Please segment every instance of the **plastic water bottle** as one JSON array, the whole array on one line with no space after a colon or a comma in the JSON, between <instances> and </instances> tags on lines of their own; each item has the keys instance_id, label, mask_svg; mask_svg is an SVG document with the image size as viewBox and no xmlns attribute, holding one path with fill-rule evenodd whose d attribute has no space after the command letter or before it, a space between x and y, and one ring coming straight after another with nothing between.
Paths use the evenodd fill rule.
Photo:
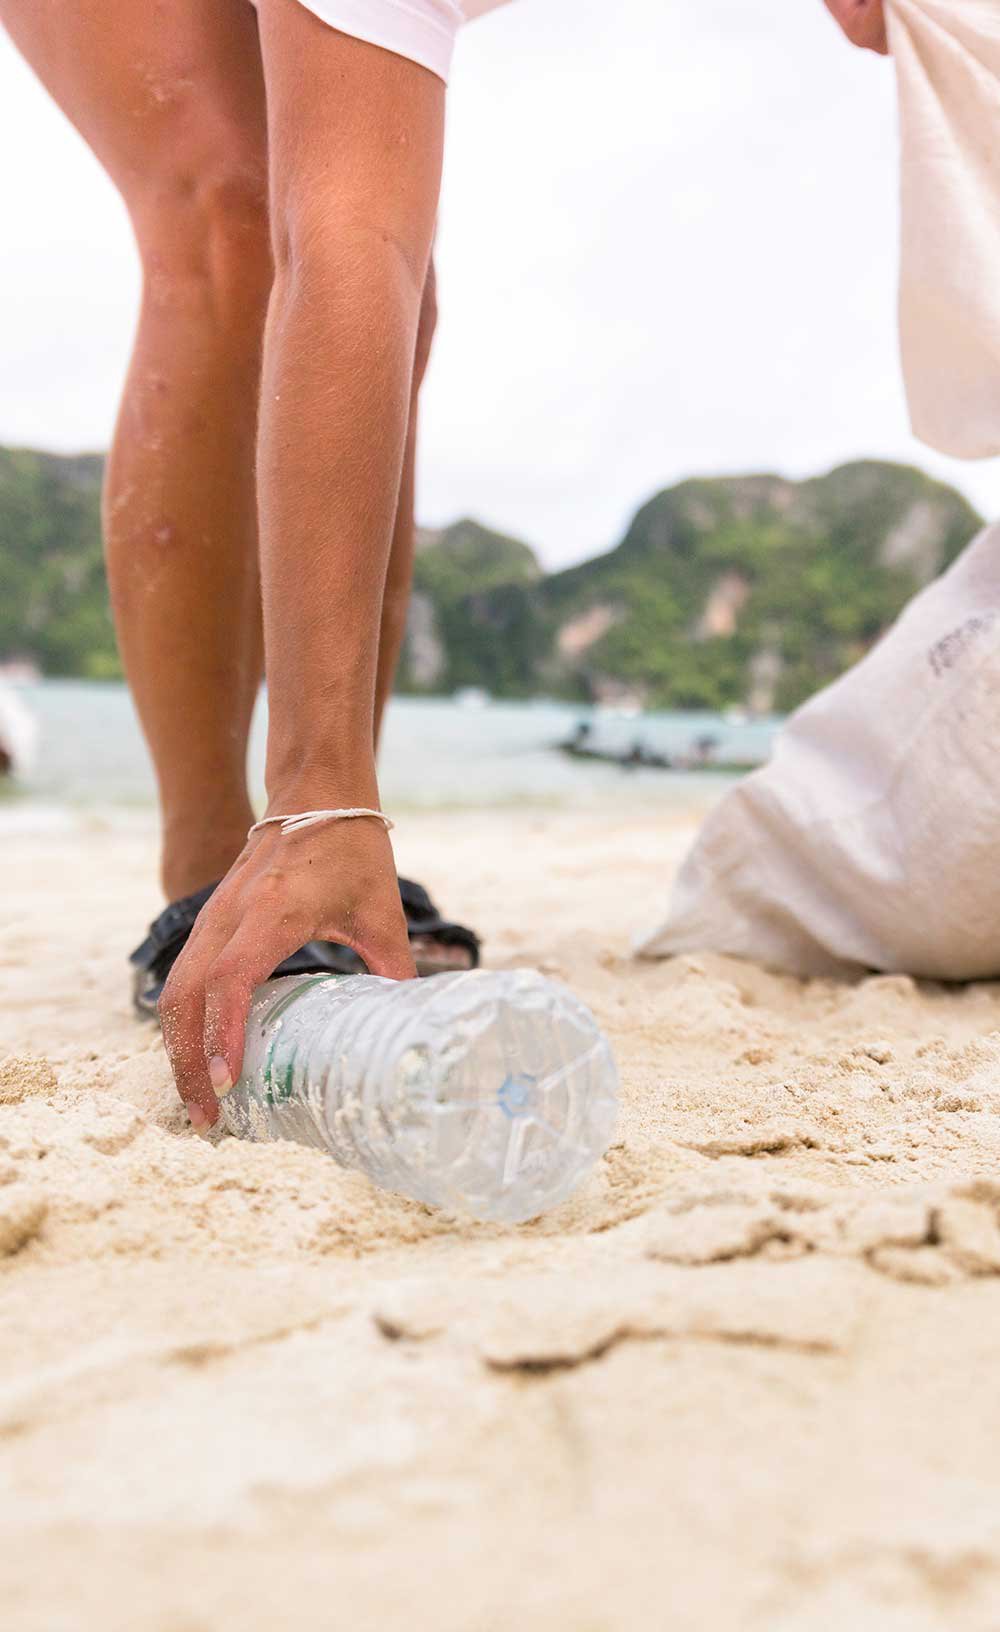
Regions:
<instances>
[{"instance_id":1,"label":"plastic water bottle","mask_svg":"<svg viewBox=\"0 0 1000 1632\"><path fill-rule=\"evenodd\" d=\"M258 989L250 1011L242 1076L221 1103L226 1129L254 1141L288 1139L320 1148L344 1166L361 1170L377 1184L425 1203L505 1223L521 1222L566 1199L607 1147L616 1121L617 1076L611 1049L587 1007L566 989L531 970L506 972L473 970L399 983L372 976L309 975L274 979Z\"/></svg>"}]
</instances>

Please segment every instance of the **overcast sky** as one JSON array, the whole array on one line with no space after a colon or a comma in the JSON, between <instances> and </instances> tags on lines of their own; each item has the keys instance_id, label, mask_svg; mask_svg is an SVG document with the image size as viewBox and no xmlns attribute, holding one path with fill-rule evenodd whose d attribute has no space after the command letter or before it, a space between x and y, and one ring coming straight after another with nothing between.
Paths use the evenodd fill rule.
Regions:
<instances>
[{"instance_id":1,"label":"overcast sky","mask_svg":"<svg viewBox=\"0 0 1000 1632\"><path fill-rule=\"evenodd\" d=\"M802 476L862 454L913 461L956 483L990 516L1000 512L998 463L963 464L931 454L910 437L898 369L895 312L897 241L894 92L891 66L844 45L819 0L521 0L467 27L456 56L438 259L443 320L425 398L419 505L422 521L438 525L466 512L531 541L551 566L610 547L639 503L683 475L766 469ZM134 251L121 205L96 164L0 34L0 203L7 241L0 263L0 440L70 451L106 446L138 297Z\"/></svg>"}]
</instances>

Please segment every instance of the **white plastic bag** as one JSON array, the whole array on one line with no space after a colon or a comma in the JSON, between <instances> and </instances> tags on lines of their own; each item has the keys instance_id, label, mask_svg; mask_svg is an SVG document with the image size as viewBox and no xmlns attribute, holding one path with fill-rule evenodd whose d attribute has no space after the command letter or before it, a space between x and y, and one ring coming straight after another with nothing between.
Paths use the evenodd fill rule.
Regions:
<instances>
[{"instance_id":1,"label":"white plastic bag","mask_svg":"<svg viewBox=\"0 0 1000 1632\"><path fill-rule=\"evenodd\" d=\"M746 956L801 974L853 973L872 968L955 980L1000 976L1000 525L982 532L949 571L914 600L882 642L855 668L799 710L780 733L772 762L729 794L708 819L679 875L666 924L637 945L644 956L708 948ZM925 441L954 456L977 457L1000 453L1000 0L889 0L890 39L899 83L902 173L901 327L904 370L914 429Z\"/></svg>"},{"instance_id":2,"label":"white plastic bag","mask_svg":"<svg viewBox=\"0 0 1000 1632\"><path fill-rule=\"evenodd\" d=\"M958 457L975 458L1000 454L1000 3L996 0L889 0L889 32L898 80L901 135L901 227L900 323L903 367L914 433L935 448Z\"/></svg>"},{"instance_id":3,"label":"white plastic bag","mask_svg":"<svg viewBox=\"0 0 1000 1632\"><path fill-rule=\"evenodd\" d=\"M705 948L743 956L800 974L854 974L871 968L953 980L1000 976L1000 524L981 533L948 571L913 600L887 635L859 664L797 711L783 727L772 762L737 785L711 813L680 872L665 925L637 944L644 957Z\"/></svg>"}]
</instances>

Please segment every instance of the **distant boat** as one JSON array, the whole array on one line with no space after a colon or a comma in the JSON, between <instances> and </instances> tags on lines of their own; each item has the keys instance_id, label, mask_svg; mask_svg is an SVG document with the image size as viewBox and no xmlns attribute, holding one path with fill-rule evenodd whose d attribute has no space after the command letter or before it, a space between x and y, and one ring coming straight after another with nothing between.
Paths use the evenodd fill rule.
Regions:
<instances>
[{"instance_id":1,"label":"distant boat","mask_svg":"<svg viewBox=\"0 0 1000 1632\"><path fill-rule=\"evenodd\" d=\"M706 734L695 738L686 750L669 754L650 749L641 738L637 738L628 749L622 750L601 747L594 741L593 726L588 720L579 721L569 738L555 745L563 753L572 758L613 764L624 770L642 769L681 772L714 771L729 774L743 774L758 768L760 760L726 760L716 757L720 745L717 737Z\"/></svg>"},{"instance_id":2,"label":"distant boat","mask_svg":"<svg viewBox=\"0 0 1000 1632\"><path fill-rule=\"evenodd\" d=\"M0 685L0 777L25 776L33 763L37 740L37 724L32 714L12 690Z\"/></svg>"},{"instance_id":3,"label":"distant boat","mask_svg":"<svg viewBox=\"0 0 1000 1632\"><path fill-rule=\"evenodd\" d=\"M486 707L493 701L489 692L482 688L470 686L457 689L453 695L453 701L460 707L471 709L478 709Z\"/></svg>"}]
</instances>

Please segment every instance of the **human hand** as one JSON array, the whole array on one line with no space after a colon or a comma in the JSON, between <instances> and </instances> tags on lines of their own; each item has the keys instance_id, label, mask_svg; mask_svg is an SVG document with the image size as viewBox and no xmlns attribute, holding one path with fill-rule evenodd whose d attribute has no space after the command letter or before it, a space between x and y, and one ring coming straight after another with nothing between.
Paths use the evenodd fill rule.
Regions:
<instances>
[{"instance_id":1,"label":"human hand","mask_svg":"<svg viewBox=\"0 0 1000 1632\"><path fill-rule=\"evenodd\" d=\"M851 42L857 46L875 51L880 54L888 54L888 42L884 0L823 0L828 9Z\"/></svg>"},{"instance_id":2,"label":"human hand","mask_svg":"<svg viewBox=\"0 0 1000 1632\"><path fill-rule=\"evenodd\" d=\"M372 973L402 980L415 975L392 852L386 830L373 820L351 819L283 835L273 826L255 834L199 915L192 935L170 974L159 1004L163 1034L178 1091L196 1131L215 1124L219 1099L238 1078L242 1067L246 1021L252 994L282 960L310 939L331 940L356 949Z\"/></svg>"}]
</instances>

